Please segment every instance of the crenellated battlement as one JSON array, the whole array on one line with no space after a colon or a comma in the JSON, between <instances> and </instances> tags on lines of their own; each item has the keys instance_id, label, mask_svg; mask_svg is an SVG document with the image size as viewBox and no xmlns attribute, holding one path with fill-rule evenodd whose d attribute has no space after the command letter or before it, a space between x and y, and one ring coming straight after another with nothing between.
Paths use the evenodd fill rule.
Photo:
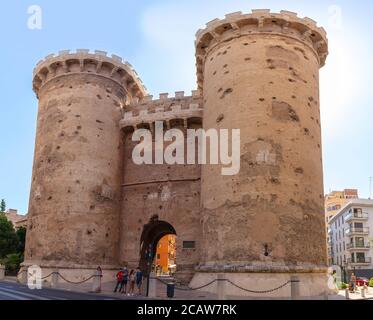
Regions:
<instances>
[{"instance_id":1,"label":"crenellated battlement","mask_svg":"<svg viewBox=\"0 0 373 320\"><path fill-rule=\"evenodd\" d=\"M198 84L200 90L203 86L203 67L206 56L214 47L220 43L243 36L260 34L283 35L301 41L310 47L319 61L320 67L324 66L328 53L328 42L326 32L322 27L318 27L316 22L308 17L300 18L296 13L288 11L282 11L279 13L271 13L269 9L258 9L249 14L245 14L238 12L227 14L224 19L215 19L207 23L205 29L198 30L196 34L196 61Z\"/></svg>"},{"instance_id":2,"label":"crenellated battlement","mask_svg":"<svg viewBox=\"0 0 373 320\"><path fill-rule=\"evenodd\" d=\"M95 50L93 53L88 49L77 49L75 53L69 50L60 51L57 55L53 54L48 55L44 60L39 61L34 70L33 75L33 89L37 95L42 86L51 80L58 77L79 73L94 74L111 79L115 81L126 89L130 93L132 98L141 99L147 95L147 90L132 65L118 56L114 54L110 56L104 51Z\"/></svg>"},{"instance_id":3,"label":"crenellated battlement","mask_svg":"<svg viewBox=\"0 0 373 320\"><path fill-rule=\"evenodd\" d=\"M135 129L142 126L150 127L156 121L163 121L170 127L172 127L172 123L180 120L187 125L188 120L195 119L193 120L200 119L196 122L202 123L203 105L200 91L196 90L192 92L192 96L185 96L183 91L175 92L174 97L169 97L169 93L162 93L159 95L159 99L153 99L153 95L146 96L141 100L137 101L126 107L126 110L120 123L121 128L130 128Z\"/></svg>"},{"instance_id":4,"label":"crenellated battlement","mask_svg":"<svg viewBox=\"0 0 373 320\"><path fill-rule=\"evenodd\" d=\"M168 93L160 93L158 99L154 99L154 95L149 95L145 96L141 99L135 100L136 101L132 105L140 104L142 105L148 103L153 103L161 102L167 100L171 101L180 99L189 98L186 96L184 91L176 91L173 97ZM197 99L201 97L201 91L199 90L193 90L192 93L191 98Z\"/></svg>"}]
</instances>

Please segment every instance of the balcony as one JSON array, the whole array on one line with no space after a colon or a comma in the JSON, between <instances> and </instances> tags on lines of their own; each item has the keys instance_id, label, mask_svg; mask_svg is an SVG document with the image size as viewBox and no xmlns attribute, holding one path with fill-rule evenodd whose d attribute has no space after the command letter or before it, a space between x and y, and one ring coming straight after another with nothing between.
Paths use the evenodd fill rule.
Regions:
<instances>
[{"instance_id":1,"label":"balcony","mask_svg":"<svg viewBox=\"0 0 373 320\"><path fill-rule=\"evenodd\" d=\"M369 228L357 228L351 227L353 228L349 228L345 231L346 235L352 236L353 235L368 235L369 233Z\"/></svg>"},{"instance_id":2,"label":"balcony","mask_svg":"<svg viewBox=\"0 0 373 320\"><path fill-rule=\"evenodd\" d=\"M356 221L367 221L368 219L368 213L364 213L364 212L362 213L349 213L345 218L345 222Z\"/></svg>"},{"instance_id":3,"label":"balcony","mask_svg":"<svg viewBox=\"0 0 373 320\"><path fill-rule=\"evenodd\" d=\"M353 266L366 265L370 265L372 260L370 257L366 257L363 259L353 259L349 258L348 261L349 264Z\"/></svg>"},{"instance_id":4,"label":"balcony","mask_svg":"<svg viewBox=\"0 0 373 320\"><path fill-rule=\"evenodd\" d=\"M346 244L348 245L346 246L348 250L361 250L368 251L370 248L370 244L362 244L348 243L350 244Z\"/></svg>"}]
</instances>

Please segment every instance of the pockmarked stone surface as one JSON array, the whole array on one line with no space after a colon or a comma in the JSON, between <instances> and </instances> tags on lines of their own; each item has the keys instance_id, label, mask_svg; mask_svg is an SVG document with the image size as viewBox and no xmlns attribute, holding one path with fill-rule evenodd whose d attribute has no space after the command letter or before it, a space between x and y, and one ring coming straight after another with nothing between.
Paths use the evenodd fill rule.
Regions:
<instances>
[{"instance_id":1,"label":"pockmarked stone surface","mask_svg":"<svg viewBox=\"0 0 373 320\"><path fill-rule=\"evenodd\" d=\"M78 50L74 53L63 51L40 62L34 72L34 89L39 99L38 121L30 202L25 265L38 264L45 268L68 269L72 272L101 266L106 272L122 266L147 268L149 253L154 254L157 241L166 234L177 234L177 278L196 286L204 284L220 273L243 285L265 281L264 273L268 273L266 287L282 282L295 273L309 285L302 293L313 296L326 291L326 246L323 213L323 182L320 117L319 70L324 64L328 53L326 32L309 18L300 18L293 12L272 13L268 10L253 10L251 14L233 13L212 21L196 33L197 89L188 97L181 90L172 97L163 92L157 100L148 95L146 89L130 64L115 56L110 57L103 51ZM136 143L131 140L134 130L144 128L154 132L156 121L163 121L165 129L240 129L241 167L238 175L228 176L221 175L221 165L202 165L196 164L174 165L162 164L136 165L131 156ZM240 295L236 288L232 295ZM287 296L285 288L280 294Z\"/></svg>"}]
</instances>

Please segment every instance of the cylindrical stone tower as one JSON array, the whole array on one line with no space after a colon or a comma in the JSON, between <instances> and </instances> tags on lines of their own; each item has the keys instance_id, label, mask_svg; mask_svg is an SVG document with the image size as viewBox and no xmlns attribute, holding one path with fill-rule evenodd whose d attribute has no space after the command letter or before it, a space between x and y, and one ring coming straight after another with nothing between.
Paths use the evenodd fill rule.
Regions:
<instances>
[{"instance_id":1,"label":"cylindrical stone tower","mask_svg":"<svg viewBox=\"0 0 373 320\"><path fill-rule=\"evenodd\" d=\"M81 276L84 269L90 270L100 265L103 269L117 267L118 260L122 154L122 144L119 124L124 104L143 97L147 92L131 65L116 56L108 57L105 52L100 51L78 50L75 54L64 50L57 56L51 55L39 63L34 71L33 86L39 100L37 130L32 181L29 208L29 221L26 244L25 265L37 264L46 269L61 269L71 273L65 275L73 279L73 272L68 270L81 270L75 274Z\"/></svg>"},{"instance_id":2,"label":"cylindrical stone tower","mask_svg":"<svg viewBox=\"0 0 373 320\"><path fill-rule=\"evenodd\" d=\"M328 53L326 33L309 18L298 18L295 13L284 11L276 15L267 10L253 10L252 14L235 13L227 15L223 20L216 19L207 24L206 29L198 31L196 43L197 71L199 89L203 90L204 108L203 129L240 129L241 168L239 174L232 176L222 176L220 165L205 165L202 169L201 191L203 238L202 262L192 284L204 283L218 272L225 272L225 276L241 286L255 290L269 289L281 285L295 275L301 279L301 295L321 295L326 289L326 249L323 213L323 179L319 98L319 68L324 65ZM289 285L265 296L290 296ZM248 294L230 284L227 290L233 295Z\"/></svg>"}]
</instances>

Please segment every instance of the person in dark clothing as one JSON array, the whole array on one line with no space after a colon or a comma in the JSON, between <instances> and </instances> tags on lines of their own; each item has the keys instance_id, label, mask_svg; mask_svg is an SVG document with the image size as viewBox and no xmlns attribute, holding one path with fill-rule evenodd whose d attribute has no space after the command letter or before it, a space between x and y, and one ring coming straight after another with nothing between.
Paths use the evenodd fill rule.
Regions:
<instances>
[{"instance_id":1,"label":"person in dark clothing","mask_svg":"<svg viewBox=\"0 0 373 320\"><path fill-rule=\"evenodd\" d=\"M138 291L139 296L141 293L141 289L143 278L143 274L139 267L136 270L136 284Z\"/></svg>"},{"instance_id":2,"label":"person in dark clothing","mask_svg":"<svg viewBox=\"0 0 373 320\"><path fill-rule=\"evenodd\" d=\"M121 292L123 284L122 285L123 275L123 271L121 270L120 269L116 275L117 282L114 290L114 293L116 293L119 287L119 292Z\"/></svg>"},{"instance_id":3,"label":"person in dark clothing","mask_svg":"<svg viewBox=\"0 0 373 320\"><path fill-rule=\"evenodd\" d=\"M122 283L120 292L126 294L127 292L127 286L129 273L127 268L126 267L123 269L122 276Z\"/></svg>"}]
</instances>

